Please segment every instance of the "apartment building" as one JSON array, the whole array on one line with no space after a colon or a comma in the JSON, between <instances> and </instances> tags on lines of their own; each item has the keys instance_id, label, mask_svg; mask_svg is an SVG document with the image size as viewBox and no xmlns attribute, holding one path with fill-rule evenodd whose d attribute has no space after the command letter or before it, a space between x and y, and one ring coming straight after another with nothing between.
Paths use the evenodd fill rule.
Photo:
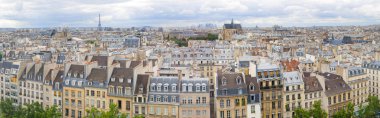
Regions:
<instances>
[{"instance_id":1,"label":"apartment building","mask_svg":"<svg viewBox=\"0 0 380 118\"><path fill-rule=\"evenodd\" d=\"M304 82L304 93L305 97L303 103L304 101L304 108L308 109L312 108L313 104L318 101L322 101L321 102L325 99L322 99L322 95L324 92L324 90L316 77L317 76L313 76L309 75L312 73L308 72L304 72L303 74L303 78L302 78Z\"/></svg>"},{"instance_id":2,"label":"apartment building","mask_svg":"<svg viewBox=\"0 0 380 118\"><path fill-rule=\"evenodd\" d=\"M245 76L243 73L225 72L218 71L217 75L216 84L215 105L215 109L216 115L217 118L242 118L247 117L246 109L247 107L247 97L248 93L247 92Z\"/></svg>"},{"instance_id":3,"label":"apartment building","mask_svg":"<svg viewBox=\"0 0 380 118\"><path fill-rule=\"evenodd\" d=\"M133 106L134 112L134 116L140 115L145 117L145 116L147 113L147 105L148 95L147 97L149 86L148 84L150 80L150 75L144 74L139 75L137 77L136 84L133 95L134 97Z\"/></svg>"},{"instance_id":4,"label":"apartment building","mask_svg":"<svg viewBox=\"0 0 380 118\"><path fill-rule=\"evenodd\" d=\"M91 71L92 68L97 66L97 63L79 64L75 64L67 63L65 66L65 74L64 78L63 91L64 95L63 95L62 99L64 102L62 109L63 107L63 117L66 118L79 118L84 117L85 113L85 84L87 84L86 80Z\"/></svg>"},{"instance_id":5,"label":"apartment building","mask_svg":"<svg viewBox=\"0 0 380 118\"><path fill-rule=\"evenodd\" d=\"M380 90L379 92L380 86L379 87L380 79L380 61L374 61L372 62L365 63L361 66L364 68L365 68L365 72L369 78L369 91L370 95L379 97L380 95Z\"/></svg>"},{"instance_id":6,"label":"apartment building","mask_svg":"<svg viewBox=\"0 0 380 118\"><path fill-rule=\"evenodd\" d=\"M322 99L325 101L322 101L322 108L326 110L329 115L330 116L334 115L333 114L347 106L348 103L352 102L351 90L352 90L349 85L345 82L341 76L335 74L324 72L326 73L318 73L315 75L321 84L324 89L324 94L322 94ZM311 75L314 76L314 74Z\"/></svg>"},{"instance_id":7,"label":"apartment building","mask_svg":"<svg viewBox=\"0 0 380 118\"><path fill-rule=\"evenodd\" d=\"M267 118L282 118L283 116L283 84L282 75L279 66L274 64L266 63L259 63L257 67L257 78L260 84L261 98L261 104L262 110L261 108L262 117Z\"/></svg>"},{"instance_id":8,"label":"apartment building","mask_svg":"<svg viewBox=\"0 0 380 118\"><path fill-rule=\"evenodd\" d=\"M294 110L299 107L305 107L303 106L304 98L304 83L302 77L302 75L297 71L293 71L289 72L285 72L283 73L284 85L285 86L283 90L284 91L284 95L285 97L283 99L285 108L284 117L286 118L290 118L294 117Z\"/></svg>"},{"instance_id":9,"label":"apartment building","mask_svg":"<svg viewBox=\"0 0 380 118\"><path fill-rule=\"evenodd\" d=\"M352 96L352 101L356 108L359 108L360 105L365 105L363 104L367 102L367 99L369 95L369 81L370 79L365 71L365 69L361 67L337 67L337 71L336 69L338 75L342 76L343 80L351 87L352 91L351 90Z\"/></svg>"},{"instance_id":10,"label":"apartment building","mask_svg":"<svg viewBox=\"0 0 380 118\"><path fill-rule=\"evenodd\" d=\"M261 102L260 87L258 81L256 77L252 77L249 75L245 75L247 88L248 88L247 93L248 91L247 102L247 108L246 106L247 112L247 118L261 118Z\"/></svg>"},{"instance_id":11,"label":"apartment building","mask_svg":"<svg viewBox=\"0 0 380 118\"><path fill-rule=\"evenodd\" d=\"M23 95L23 94L24 93L20 92L19 85L19 71L21 66L22 66L20 62L2 61L4 62L0 62L0 91L1 100L10 99L14 102L14 104L20 103L22 101L19 101L19 97Z\"/></svg>"},{"instance_id":12,"label":"apartment building","mask_svg":"<svg viewBox=\"0 0 380 118\"><path fill-rule=\"evenodd\" d=\"M61 109L62 111L62 93L64 72L63 70L51 69L50 69L47 74L44 81L45 94L44 103L45 107L50 107L54 105L56 105L60 111Z\"/></svg>"},{"instance_id":13,"label":"apartment building","mask_svg":"<svg viewBox=\"0 0 380 118\"><path fill-rule=\"evenodd\" d=\"M181 76L179 77L167 77L161 76L159 77L152 77L149 84L150 88L148 94L148 112L147 117L152 118L179 118L178 110L179 108L179 93L180 87L179 89L180 84L180 80ZM186 99L184 99L188 101L190 100Z\"/></svg>"},{"instance_id":14,"label":"apartment building","mask_svg":"<svg viewBox=\"0 0 380 118\"><path fill-rule=\"evenodd\" d=\"M133 114L132 106L133 100L133 92L134 86L133 84L136 79L134 79L134 73L133 69L129 68L114 68L110 77L110 79L108 85L108 92L107 92L109 104L115 104L121 113L124 113L131 117Z\"/></svg>"},{"instance_id":15,"label":"apartment building","mask_svg":"<svg viewBox=\"0 0 380 118\"><path fill-rule=\"evenodd\" d=\"M91 108L96 108L99 110L103 110L101 111L108 109L109 106L108 103L106 96L107 96L107 88L109 80L109 75L111 75L107 73L110 72L105 68L92 68L90 73L87 78L84 84L85 93L79 93L78 91L78 96L76 96L80 98L83 95L85 99L85 106L86 110L91 110ZM75 98L75 93L74 96Z\"/></svg>"},{"instance_id":16,"label":"apartment building","mask_svg":"<svg viewBox=\"0 0 380 118\"><path fill-rule=\"evenodd\" d=\"M181 88L179 98L181 98L179 109L179 117L182 118L201 118L210 117L210 102L209 85L208 78L185 78L187 79L182 79L180 80Z\"/></svg>"}]
</instances>

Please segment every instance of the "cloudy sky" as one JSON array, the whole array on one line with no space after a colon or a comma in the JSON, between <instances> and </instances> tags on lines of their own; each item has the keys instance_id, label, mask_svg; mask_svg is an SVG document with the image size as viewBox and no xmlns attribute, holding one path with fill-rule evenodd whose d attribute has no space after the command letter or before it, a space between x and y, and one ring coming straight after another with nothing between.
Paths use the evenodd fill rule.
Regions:
<instances>
[{"instance_id":1,"label":"cloudy sky","mask_svg":"<svg viewBox=\"0 0 380 118\"><path fill-rule=\"evenodd\" d=\"M0 28L9 27L15 28L26 27L54 27L65 26L74 27L78 26L85 27L97 27L98 15L100 13L102 17L102 26L119 27L144 26L168 26L172 27L181 26L187 26L205 23L213 23L219 26L230 21L233 18L244 26L271 26L276 24L284 26L295 26L356 25L380 24L380 0L0 0Z\"/></svg>"}]
</instances>

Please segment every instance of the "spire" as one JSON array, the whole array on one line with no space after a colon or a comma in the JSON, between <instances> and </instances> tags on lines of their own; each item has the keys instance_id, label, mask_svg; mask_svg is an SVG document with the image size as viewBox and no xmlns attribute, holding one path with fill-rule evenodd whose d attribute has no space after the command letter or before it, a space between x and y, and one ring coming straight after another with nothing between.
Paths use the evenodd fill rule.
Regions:
<instances>
[{"instance_id":1,"label":"spire","mask_svg":"<svg viewBox=\"0 0 380 118\"><path fill-rule=\"evenodd\" d=\"M234 24L233 18L231 21L231 24Z\"/></svg>"}]
</instances>

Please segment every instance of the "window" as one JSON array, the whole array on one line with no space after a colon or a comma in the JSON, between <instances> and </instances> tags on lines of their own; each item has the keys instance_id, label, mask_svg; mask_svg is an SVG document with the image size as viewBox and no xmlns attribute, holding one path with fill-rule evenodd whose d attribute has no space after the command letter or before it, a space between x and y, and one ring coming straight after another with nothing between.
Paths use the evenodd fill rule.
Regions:
<instances>
[{"instance_id":1,"label":"window","mask_svg":"<svg viewBox=\"0 0 380 118\"><path fill-rule=\"evenodd\" d=\"M250 90L253 91L254 91L254 85L250 85Z\"/></svg>"},{"instance_id":2,"label":"window","mask_svg":"<svg viewBox=\"0 0 380 118\"><path fill-rule=\"evenodd\" d=\"M240 100L239 99L235 99L235 106L239 106L240 104Z\"/></svg>"},{"instance_id":3,"label":"window","mask_svg":"<svg viewBox=\"0 0 380 118\"><path fill-rule=\"evenodd\" d=\"M155 84L153 82L150 87L151 89L151 91L155 91Z\"/></svg>"},{"instance_id":4,"label":"window","mask_svg":"<svg viewBox=\"0 0 380 118\"><path fill-rule=\"evenodd\" d=\"M196 92L199 92L200 90L200 84L196 84Z\"/></svg>"},{"instance_id":5,"label":"window","mask_svg":"<svg viewBox=\"0 0 380 118\"><path fill-rule=\"evenodd\" d=\"M150 114L154 114L154 107L150 107L149 112Z\"/></svg>"},{"instance_id":6,"label":"window","mask_svg":"<svg viewBox=\"0 0 380 118\"><path fill-rule=\"evenodd\" d=\"M227 83L227 79L223 77L222 81L222 85L226 85Z\"/></svg>"},{"instance_id":7,"label":"window","mask_svg":"<svg viewBox=\"0 0 380 118\"><path fill-rule=\"evenodd\" d=\"M229 98L226 102L228 108L230 106L230 102Z\"/></svg>"},{"instance_id":8,"label":"window","mask_svg":"<svg viewBox=\"0 0 380 118\"><path fill-rule=\"evenodd\" d=\"M172 92L175 92L176 90L176 84L173 84L172 87Z\"/></svg>"},{"instance_id":9,"label":"window","mask_svg":"<svg viewBox=\"0 0 380 118\"><path fill-rule=\"evenodd\" d=\"M224 111L220 111L220 118L224 118Z\"/></svg>"},{"instance_id":10,"label":"window","mask_svg":"<svg viewBox=\"0 0 380 118\"><path fill-rule=\"evenodd\" d=\"M202 97L202 104L206 104L206 97Z\"/></svg>"},{"instance_id":11,"label":"window","mask_svg":"<svg viewBox=\"0 0 380 118\"><path fill-rule=\"evenodd\" d=\"M122 107L122 101L120 100L118 100L118 109L121 109Z\"/></svg>"},{"instance_id":12,"label":"window","mask_svg":"<svg viewBox=\"0 0 380 118\"><path fill-rule=\"evenodd\" d=\"M192 98L190 96L188 99L188 104L192 104Z\"/></svg>"},{"instance_id":13,"label":"window","mask_svg":"<svg viewBox=\"0 0 380 118\"><path fill-rule=\"evenodd\" d=\"M230 110L227 110L227 118L231 118L231 115Z\"/></svg>"},{"instance_id":14,"label":"window","mask_svg":"<svg viewBox=\"0 0 380 118\"><path fill-rule=\"evenodd\" d=\"M176 96L172 96L171 99L172 99L171 102L176 102Z\"/></svg>"},{"instance_id":15,"label":"window","mask_svg":"<svg viewBox=\"0 0 380 118\"><path fill-rule=\"evenodd\" d=\"M172 115L176 115L177 110L176 109L174 106L172 109Z\"/></svg>"},{"instance_id":16,"label":"window","mask_svg":"<svg viewBox=\"0 0 380 118\"><path fill-rule=\"evenodd\" d=\"M168 109L166 108L164 108L164 115L168 115Z\"/></svg>"},{"instance_id":17,"label":"window","mask_svg":"<svg viewBox=\"0 0 380 118\"><path fill-rule=\"evenodd\" d=\"M197 97L196 102L196 104L200 104L201 98L199 97Z\"/></svg>"},{"instance_id":18,"label":"window","mask_svg":"<svg viewBox=\"0 0 380 118\"><path fill-rule=\"evenodd\" d=\"M251 113L255 113L255 105L251 105Z\"/></svg>"},{"instance_id":19,"label":"window","mask_svg":"<svg viewBox=\"0 0 380 118\"><path fill-rule=\"evenodd\" d=\"M224 105L224 100L220 100L220 107L222 107L223 109Z\"/></svg>"},{"instance_id":20,"label":"window","mask_svg":"<svg viewBox=\"0 0 380 118\"><path fill-rule=\"evenodd\" d=\"M168 91L168 88L169 84L165 83L167 84L164 84L164 91Z\"/></svg>"},{"instance_id":21,"label":"window","mask_svg":"<svg viewBox=\"0 0 380 118\"><path fill-rule=\"evenodd\" d=\"M126 110L128 110L129 112L130 108L130 101L126 101Z\"/></svg>"}]
</instances>

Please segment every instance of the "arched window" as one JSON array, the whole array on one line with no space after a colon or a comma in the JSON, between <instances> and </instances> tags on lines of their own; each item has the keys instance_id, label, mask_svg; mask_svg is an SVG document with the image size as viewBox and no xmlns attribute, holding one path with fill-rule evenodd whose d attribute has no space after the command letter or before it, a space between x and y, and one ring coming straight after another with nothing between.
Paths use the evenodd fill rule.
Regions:
<instances>
[{"instance_id":1,"label":"arched window","mask_svg":"<svg viewBox=\"0 0 380 118\"><path fill-rule=\"evenodd\" d=\"M155 91L155 85L157 84L153 83L152 83L150 87L151 89L151 91Z\"/></svg>"},{"instance_id":2,"label":"arched window","mask_svg":"<svg viewBox=\"0 0 380 118\"><path fill-rule=\"evenodd\" d=\"M224 76L222 80L222 85L226 85L227 84L227 80Z\"/></svg>"},{"instance_id":3,"label":"arched window","mask_svg":"<svg viewBox=\"0 0 380 118\"><path fill-rule=\"evenodd\" d=\"M192 91L193 87L192 89L193 85L191 82L189 85L188 83L188 91L191 92L192 92Z\"/></svg>"},{"instance_id":4,"label":"arched window","mask_svg":"<svg viewBox=\"0 0 380 118\"><path fill-rule=\"evenodd\" d=\"M249 88L251 90L249 91L254 91L254 85L252 83Z\"/></svg>"},{"instance_id":5,"label":"arched window","mask_svg":"<svg viewBox=\"0 0 380 118\"><path fill-rule=\"evenodd\" d=\"M182 91L185 92L187 91L187 84L183 83L185 84L182 84Z\"/></svg>"},{"instance_id":6,"label":"arched window","mask_svg":"<svg viewBox=\"0 0 380 118\"><path fill-rule=\"evenodd\" d=\"M196 92L199 92L201 90L201 86L198 82L196 85Z\"/></svg>"},{"instance_id":7,"label":"arched window","mask_svg":"<svg viewBox=\"0 0 380 118\"><path fill-rule=\"evenodd\" d=\"M205 92L206 90L206 84L204 82L202 85L202 91Z\"/></svg>"},{"instance_id":8,"label":"arched window","mask_svg":"<svg viewBox=\"0 0 380 118\"><path fill-rule=\"evenodd\" d=\"M236 79L237 84L239 84L240 86L241 82L241 77L239 75Z\"/></svg>"}]
</instances>

